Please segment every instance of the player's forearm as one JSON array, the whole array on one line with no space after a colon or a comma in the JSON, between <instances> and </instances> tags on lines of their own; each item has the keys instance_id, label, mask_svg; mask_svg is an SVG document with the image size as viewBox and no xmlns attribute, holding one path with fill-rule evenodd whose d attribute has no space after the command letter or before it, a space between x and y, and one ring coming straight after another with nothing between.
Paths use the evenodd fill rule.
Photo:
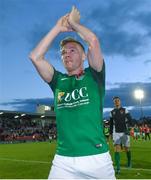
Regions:
<instances>
[{"instance_id":1,"label":"player's forearm","mask_svg":"<svg viewBox=\"0 0 151 180\"><path fill-rule=\"evenodd\" d=\"M80 35L83 40L87 42L89 46L91 46L95 43L99 43L98 40L97 36L90 30L84 26L80 24L76 23L73 23L72 26L75 31Z\"/></svg>"},{"instance_id":2,"label":"player's forearm","mask_svg":"<svg viewBox=\"0 0 151 180\"><path fill-rule=\"evenodd\" d=\"M111 116L110 119L109 124L110 122L109 126L110 126L109 130L111 135L113 134L113 118Z\"/></svg>"},{"instance_id":3,"label":"player's forearm","mask_svg":"<svg viewBox=\"0 0 151 180\"><path fill-rule=\"evenodd\" d=\"M113 127L110 126L110 129L109 132L111 136L113 133Z\"/></svg>"},{"instance_id":4,"label":"player's forearm","mask_svg":"<svg viewBox=\"0 0 151 180\"><path fill-rule=\"evenodd\" d=\"M128 125L131 126L132 124L132 118L130 114L131 113L127 113L126 115L126 119L128 119Z\"/></svg>"},{"instance_id":5,"label":"player's forearm","mask_svg":"<svg viewBox=\"0 0 151 180\"><path fill-rule=\"evenodd\" d=\"M43 59L45 58L43 58L51 45L56 36L60 33L60 31L57 27L56 25L52 30L48 32L48 34L44 37L30 54L30 59L34 61Z\"/></svg>"},{"instance_id":6,"label":"player's forearm","mask_svg":"<svg viewBox=\"0 0 151 180\"><path fill-rule=\"evenodd\" d=\"M85 27L77 23L73 23L75 24L72 24L73 29L84 39L82 40L85 40L88 45L88 51L87 55L88 61L90 66L98 72L100 72L102 70L103 62L103 57L102 52L100 47L100 43L97 37L92 31Z\"/></svg>"}]
</instances>

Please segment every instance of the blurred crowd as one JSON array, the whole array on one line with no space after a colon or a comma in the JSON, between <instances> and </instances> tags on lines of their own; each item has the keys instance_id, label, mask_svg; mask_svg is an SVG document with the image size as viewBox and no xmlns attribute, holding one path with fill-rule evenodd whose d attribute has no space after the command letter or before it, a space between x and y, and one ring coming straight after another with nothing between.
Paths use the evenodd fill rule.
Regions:
<instances>
[{"instance_id":1,"label":"blurred crowd","mask_svg":"<svg viewBox=\"0 0 151 180\"><path fill-rule=\"evenodd\" d=\"M150 140L151 138L150 139L151 128L150 124L143 123L145 124L134 124L134 126L130 127L129 128L129 135L135 140ZM104 124L104 133L107 139L108 142L109 140L110 130L109 130L110 128L109 121L105 121Z\"/></svg>"},{"instance_id":2,"label":"blurred crowd","mask_svg":"<svg viewBox=\"0 0 151 180\"><path fill-rule=\"evenodd\" d=\"M0 119L0 142L3 143L1 142L7 143L32 141L44 141L56 139L57 134L56 131L56 124L53 122L49 124L44 124L39 121L34 121L27 119L22 120L16 119Z\"/></svg>"}]
</instances>

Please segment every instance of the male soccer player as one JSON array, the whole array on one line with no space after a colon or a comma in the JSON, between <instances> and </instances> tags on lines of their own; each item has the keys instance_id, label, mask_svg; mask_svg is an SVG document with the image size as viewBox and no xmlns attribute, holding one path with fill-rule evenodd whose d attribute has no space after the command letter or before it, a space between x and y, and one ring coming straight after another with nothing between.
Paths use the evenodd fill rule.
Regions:
<instances>
[{"instance_id":1,"label":"male soccer player","mask_svg":"<svg viewBox=\"0 0 151 180\"><path fill-rule=\"evenodd\" d=\"M114 179L115 177L111 159L103 132L102 112L105 87L105 68L103 58L100 47L99 41L95 34L87 28L79 23L80 18L80 14L77 8L73 7L72 11L66 15L60 18L56 24L31 53L30 58L41 76L49 85L54 93L56 118L57 124L57 133L58 137L56 155L55 155L49 176L49 179L85 179L89 178L96 179ZM58 71L50 64L45 60L44 56L55 38L62 32L69 32L74 31L81 36L88 46L87 58L90 66L84 70L83 63L86 57L83 44L70 37L63 39L60 44L61 56L65 68L68 74L64 74ZM100 124L100 119L101 121L101 127Z\"/></svg>"},{"instance_id":2,"label":"male soccer player","mask_svg":"<svg viewBox=\"0 0 151 180\"><path fill-rule=\"evenodd\" d=\"M130 142L130 136L129 127L131 124L131 119L132 121L130 114L127 109L122 107L121 105L121 101L119 97L114 97L113 100L114 104L114 108L111 112L110 115L110 135L113 136L114 150L114 156L116 168L116 173L119 174L120 172L120 160L121 144L124 149L126 153L127 157L127 167L131 168L131 159Z\"/></svg>"}]
</instances>

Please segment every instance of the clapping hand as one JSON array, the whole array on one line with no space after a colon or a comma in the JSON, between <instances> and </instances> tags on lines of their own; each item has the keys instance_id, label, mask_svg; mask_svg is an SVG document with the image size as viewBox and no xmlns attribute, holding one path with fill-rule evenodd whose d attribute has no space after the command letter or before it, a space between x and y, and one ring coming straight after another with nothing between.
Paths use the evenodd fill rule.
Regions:
<instances>
[{"instance_id":1,"label":"clapping hand","mask_svg":"<svg viewBox=\"0 0 151 180\"><path fill-rule=\"evenodd\" d=\"M61 32L74 31L74 24L76 24L80 22L80 13L76 7L74 6L73 5L71 12L60 18L57 23L57 27L59 28Z\"/></svg>"},{"instance_id":2,"label":"clapping hand","mask_svg":"<svg viewBox=\"0 0 151 180\"><path fill-rule=\"evenodd\" d=\"M66 14L66 15L60 18L57 23L57 27L59 28L61 32L73 31L73 30L70 24L69 23L68 18L69 20L69 14Z\"/></svg>"},{"instance_id":3,"label":"clapping hand","mask_svg":"<svg viewBox=\"0 0 151 180\"><path fill-rule=\"evenodd\" d=\"M74 6L73 6L71 11L69 15L69 19L68 20L72 27L72 24L77 23L81 22L80 21L80 13L78 9Z\"/></svg>"}]
</instances>

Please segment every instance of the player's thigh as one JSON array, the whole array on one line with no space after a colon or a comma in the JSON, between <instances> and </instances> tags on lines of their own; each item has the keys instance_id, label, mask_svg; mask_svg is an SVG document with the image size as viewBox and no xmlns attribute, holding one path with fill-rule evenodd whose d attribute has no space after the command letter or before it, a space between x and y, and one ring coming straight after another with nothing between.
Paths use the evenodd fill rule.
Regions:
<instances>
[{"instance_id":1,"label":"player's thigh","mask_svg":"<svg viewBox=\"0 0 151 180\"><path fill-rule=\"evenodd\" d=\"M121 140L123 133L114 133L113 136L114 145L120 145L122 142L122 138Z\"/></svg>"},{"instance_id":2,"label":"player's thigh","mask_svg":"<svg viewBox=\"0 0 151 180\"><path fill-rule=\"evenodd\" d=\"M97 154L99 155L93 155L82 157L76 158L76 169L78 173L82 175L83 179L115 179L114 169L113 167L113 163L110 155L109 152L105 152L107 153Z\"/></svg>"},{"instance_id":3,"label":"player's thigh","mask_svg":"<svg viewBox=\"0 0 151 180\"><path fill-rule=\"evenodd\" d=\"M49 179L74 179L75 178L74 173L71 172L66 169L65 169L52 165L48 178Z\"/></svg>"},{"instance_id":4,"label":"player's thigh","mask_svg":"<svg viewBox=\"0 0 151 180\"><path fill-rule=\"evenodd\" d=\"M122 140L122 142L123 146L129 148L130 146L130 136L128 135L123 135Z\"/></svg>"}]
</instances>

